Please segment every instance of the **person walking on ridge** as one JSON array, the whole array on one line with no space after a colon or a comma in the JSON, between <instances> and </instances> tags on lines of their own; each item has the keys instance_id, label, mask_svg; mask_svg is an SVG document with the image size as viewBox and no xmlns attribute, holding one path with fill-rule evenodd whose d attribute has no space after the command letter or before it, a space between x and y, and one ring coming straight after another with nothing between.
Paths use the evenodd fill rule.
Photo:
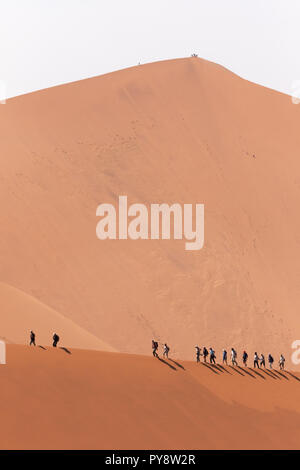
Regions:
<instances>
[{"instance_id":1,"label":"person walking on ridge","mask_svg":"<svg viewBox=\"0 0 300 470\"><path fill-rule=\"evenodd\" d=\"M35 334L31 329L30 334L30 346L32 345L36 346L35 339Z\"/></svg>"},{"instance_id":2,"label":"person walking on ridge","mask_svg":"<svg viewBox=\"0 0 300 470\"><path fill-rule=\"evenodd\" d=\"M157 354L158 346L158 342L154 340L152 340L152 345L153 355L154 357L158 357L158 352Z\"/></svg>"},{"instance_id":3,"label":"person walking on ridge","mask_svg":"<svg viewBox=\"0 0 300 470\"><path fill-rule=\"evenodd\" d=\"M170 350L169 346L165 343L164 346L163 357L166 357L168 360L168 354Z\"/></svg>"},{"instance_id":4,"label":"person walking on ridge","mask_svg":"<svg viewBox=\"0 0 300 470\"><path fill-rule=\"evenodd\" d=\"M260 368L259 365L259 358L257 352L255 352L254 357L254 368Z\"/></svg>"},{"instance_id":5,"label":"person walking on ridge","mask_svg":"<svg viewBox=\"0 0 300 470\"><path fill-rule=\"evenodd\" d=\"M237 360L237 353L233 347L231 350L231 356L232 366L238 366L238 364L236 358Z\"/></svg>"},{"instance_id":6,"label":"person walking on ridge","mask_svg":"<svg viewBox=\"0 0 300 470\"><path fill-rule=\"evenodd\" d=\"M248 355L246 351L244 349L243 356L243 363L244 367L248 367L247 366Z\"/></svg>"},{"instance_id":7,"label":"person walking on ridge","mask_svg":"<svg viewBox=\"0 0 300 470\"><path fill-rule=\"evenodd\" d=\"M266 368L265 361L265 357L263 353L262 352L260 359L260 367L264 366L262 367Z\"/></svg>"},{"instance_id":8,"label":"person walking on ridge","mask_svg":"<svg viewBox=\"0 0 300 470\"><path fill-rule=\"evenodd\" d=\"M58 335L55 333L53 335L53 347L57 347L57 345L60 339Z\"/></svg>"},{"instance_id":9,"label":"person walking on ridge","mask_svg":"<svg viewBox=\"0 0 300 470\"><path fill-rule=\"evenodd\" d=\"M210 363L212 364L216 364L215 359L216 358L215 351L210 347L209 353L210 357Z\"/></svg>"},{"instance_id":10,"label":"person walking on ridge","mask_svg":"<svg viewBox=\"0 0 300 470\"><path fill-rule=\"evenodd\" d=\"M201 352L201 348L198 347L200 346L197 346L195 347L196 351L196 361L197 363L201 362L200 360Z\"/></svg>"},{"instance_id":11,"label":"person walking on ridge","mask_svg":"<svg viewBox=\"0 0 300 470\"><path fill-rule=\"evenodd\" d=\"M223 355L222 360L223 364L228 365L227 362L227 352L224 348L223 350Z\"/></svg>"},{"instance_id":12,"label":"person walking on ridge","mask_svg":"<svg viewBox=\"0 0 300 470\"><path fill-rule=\"evenodd\" d=\"M282 353L280 356L279 362L280 370L284 370L285 364L285 359Z\"/></svg>"},{"instance_id":13,"label":"person walking on ridge","mask_svg":"<svg viewBox=\"0 0 300 470\"><path fill-rule=\"evenodd\" d=\"M274 362L274 359L270 353L268 356L269 367L271 370Z\"/></svg>"},{"instance_id":14,"label":"person walking on ridge","mask_svg":"<svg viewBox=\"0 0 300 470\"><path fill-rule=\"evenodd\" d=\"M205 364L207 361L207 357L209 353L208 352L207 348L205 346L203 349L203 355Z\"/></svg>"}]
</instances>

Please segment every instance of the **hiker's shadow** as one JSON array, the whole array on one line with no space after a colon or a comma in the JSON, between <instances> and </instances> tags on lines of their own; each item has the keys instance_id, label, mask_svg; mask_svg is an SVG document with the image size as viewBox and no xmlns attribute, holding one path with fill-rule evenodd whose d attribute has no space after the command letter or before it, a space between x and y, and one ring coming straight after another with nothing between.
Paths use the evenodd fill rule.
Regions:
<instances>
[{"instance_id":1,"label":"hiker's shadow","mask_svg":"<svg viewBox=\"0 0 300 470\"><path fill-rule=\"evenodd\" d=\"M44 350L46 350L46 348L44 346L40 345L38 345L38 348L40 348Z\"/></svg>"},{"instance_id":2,"label":"hiker's shadow","mask_svg":"<svg viewBox=\"0 0 300 470\"><path fill-rule=\"evenodd\" d=\"M203 362L199 363L203 366L204 366L210 370L214 373L218 375L219 375L219 373L218 369L215 369L208 364L208 363Z\"/></svg>"},{"instance_id":3,"label":"hiker's shadow","mask_svg":"<svg viewBox=\"0 0 300 470\"><path fill-rule=\"evenodd\" d=\"M263 379L266 380L266 376L265 378L263 375L253 368L250 368L251 371Z\"/></svg>"},{"instance_id":4,"label":"hiker's shadow","mask_svg":"<svg viewBox=\"0 0 300 470\"><path fill-rule=\"evenodd\" d=\"M295 376L295 375L288 371L285 371L285 373L289 375L295 379L295 380L300 381L299 377Z\"/></svg>"},{"instance_id":5,"label":"hiker's shadow","mask_svg":"<svg viewBox=\"0 0 300 470\"><path fill-rule=\"evenodd\" d=\"M242 368L241 366L237 366L237 367L248 375L255 379L257 378L249 372L246 368Z\"/></svg>"},{"instance_id":6,"label":"hiker's shadow","mask_svg":"<svg viewBox=\"0 0 300 470\"><path fill-rule=\"evenodd\" d=\"M176 371L177 370L174 366L170 364L166 361L160 357L158 355L157 358L158 360L166 365L171 368L171 369Z\"/></svg>"},{"instance_id":7,"label":"hiker's shadow","mask_svg":"<svg viewBox=\"0 0 300 470\"><path fill-rule=\"evenodd\" d=\"M70 350L69 350L65 347L60 347L60 349L64 351L68 354L72 354Z\"/></svg>"},{"instance_id":8,"label":"hiker's shadow","mask_svg":"<svg viewBox=\"0 0 300 470\"><path fill-rule=\"evenodd\" d=\"M241 372L241 371L236 368L240 366L233 367L235 366L229 365L230 368L234 371L240 375L244 376L245 374Z\"/></svg>"},{"instance_id":9,"label":"hiker's shadow","mask_svg":"<svg viewBox=\"0 0 300 470\"><path fill-rule=\"evenodd\" d=\"M228 371L223 365L219 364L217 364L217 368L222 371L227 373L228 374L232 375L231 372Z\"/></svg>"},{"instance_id":10,"label":"hiker's shadow","mask_svg":"<svg viewBox=\"0 0 300 470\"><path fill-rule=\"evenodd\" d=\"M277 376L274 370L268 369L268 373L272 374L272 376L273 376L277 379L281 380L281 376L280 378L281 373L278 377L278 374ZM283 376L285 379L289 380L287 377Z\"/></svg>"},{"instance_id":11,"label":"hiker's shadow","mask_svg":"<svg viewBox=\"0 0 300 470\"><path fill-rule=\"evenodd\" d=\"M271 373L265 369L261 369L261 372L265 372L264 373L269 376L275 380L276 380L280 377L275 376Z\"/></svg>"},{"instance_id":12,"label":"hiker's shadow","mask_svg":"<svg viewBox=\"0 0 300 470\"><path fill-rule=\"evenodd\" d=\"M282 377L286 379L287 380L288 380L290 379L283 374L277 370L273 369L272 370L274 375L276 375L276 377L277 377L276 373L277 374ZM278 378L280 378L279 376Z\"/></svg>"},{"instance_id":13,"label":"hiker's shadow","mask_svg":"<svg viewBox=\"0 0 300 470\"><path fill-rule=\"evenodd\" d=\"M169 362L170 361L180 368L184 370L185 370L184 366L174 360L169 358Z\"/></svg>"},{"instance_id":14,"label":"hiker's shadow","mask_svg":"<svg viewBox=\"0 0 300 470\"><path fill-rule=\"evenodd\" d=\"M216 364L210 363L210 367L215 368L213 369L220 371L218 372L224 373L224 372L223 368L218 365L220 364ZM228 371L225 372L229 373Z\"/></svg>"}]
</instances>

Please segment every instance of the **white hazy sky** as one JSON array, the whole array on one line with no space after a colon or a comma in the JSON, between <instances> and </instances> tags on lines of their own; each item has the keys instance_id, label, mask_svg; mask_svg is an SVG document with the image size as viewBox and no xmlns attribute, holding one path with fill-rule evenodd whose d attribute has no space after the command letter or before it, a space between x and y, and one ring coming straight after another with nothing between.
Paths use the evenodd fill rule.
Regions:
<instances>
[{"instance_id":1,"label":"white hazy sky","mask_svg":"<svg viewBox=\"0 0 300 470\"><path fill-rule=\"evenodd\" d=\"M102 74L141 63L187 56L194 52L200 56L223 65L239 75L252 81L289 94L293 92L293 84L300 80L300 0L0 0L0 85L5 86L8 97L67 82Z\"/></svg>"}]
</instances>

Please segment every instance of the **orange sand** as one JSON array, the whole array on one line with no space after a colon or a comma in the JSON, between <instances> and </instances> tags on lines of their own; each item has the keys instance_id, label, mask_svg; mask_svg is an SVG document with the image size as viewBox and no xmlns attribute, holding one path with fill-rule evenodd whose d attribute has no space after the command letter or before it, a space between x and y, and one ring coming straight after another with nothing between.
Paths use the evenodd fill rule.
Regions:
<instances>
[{"instance_id":1,"label":"orange sand","mask_svg":"<svg viewBox=\"0 0 300 470\"><path fill-rule=\"evenodd\" d=\"M220 66L195 58L188 58L145 65L11 99L0 108L1 201L0 280L32 296L121 352L148 353L152 337L168 342L177 357L192 359L195 344L214 346L219 354L222 347L247 348L249 353L259 352L290 355L292 342L299 336L300 295L299 216L300 187L299 183L300 107L293 105L289 97L245 81ZM128 203L205 203L205 247L200 252L186 252L183 241L99 241L96 237L96 207L103 202L117 203L118 195L128 195ZM7 317L3 308L0 314L2 336L8 336L6 325ZM28 320L23 330L32 328Z\"/></svg>"},{"instance_id":2,"label":"orange sand","mask_svg":"<svg viewBox=\"0 0 300 470\"><path fill-rule=\"evenodd\" d=\"M288 449L299 448L300 410L299 398L300 374L274 373L270 376L267 372L259 371L260 376L251 371L233 370L229 367L222 371L194 363L180 361L164 363L151 357L114 353L79 350L71 350L69 355L65 350L42 349L26 346L8 345L7 365L0 366L0 414L1 418L0 443L2 449L198 449Z\"/></svg>"},{"instance_id":3,"label":"orange sand","mask_svg":"<svg viewBox=\"0 0 300 470\"><path fill-rule=\"evenodd\" d=\"M83 349L93 349L107 351L115 351L114 349L93 335L81 328L73 322L54 311L32 297L10 286L0 283L0 310L3 318L0 330L0 339L4 340L8 343L28 343L30 339L30 329L36 333L36 344L48 345L52 344L52 337L54 332L59 333L61 340L59 344L62 346L75 347Z\"/></svg>"}]
</instances>

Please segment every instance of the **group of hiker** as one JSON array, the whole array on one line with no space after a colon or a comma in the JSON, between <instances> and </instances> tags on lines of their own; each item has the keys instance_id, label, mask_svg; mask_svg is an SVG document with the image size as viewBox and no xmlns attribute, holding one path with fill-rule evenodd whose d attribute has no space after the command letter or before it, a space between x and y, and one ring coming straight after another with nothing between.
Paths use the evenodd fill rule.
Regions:
<instances>
[{"instance_id":1,"label":"group of hiker","mask_svg":"<svg viewBox=\"0 0 300 470\"><path fill-rule=\"evenodd\" d=\"M203 356L204 362L207 362L209 356L209 362L212 364L216 364L216 356L215 351L210 347L208 351L206 347L204 347L203 350L196 345L196 361L200 363L200 356ZM260 356L255 351L253 361L254 368L266 368L266 361L265 357L262 352ZM238 366L237 357L237 353L235 349L231 347L230 356L232 366ZM228 366L228 355L227 350L223 349L222 354L222 363ZM244 349L242 356L242 361L244 366L248 368L248 354ZM282 353L279 359L279 366L282 371L285 365L285 359ZM268 360L269 368L272 369L273 367L274 359L272 355L268 353Z\"/></svg>"},{"instance_id":2,"label":"group of hiker","mask_svg":"<svg viewBox=\"0 0 300 470\"><path fill-rule=\"evenodd\" d=\"M31 329L30 334L30 345L36 346L36 336L35 334ZM53 347L57 347L57 345L60 339L58 335L55 333L54 333L52 338L53 340Z\"/></svg>"},{"instance_id":3,"label":"group of hiker","mask_svg":"<svg viewBox=\"0 0 300 470\"><path fill-rule=\"evenodd\" d=\"M197 363L201 362L201 356L203 357L203 361L207 363L209 358L209 364L216 364L216 354L212 347L209 348L209 351L206 347L200 348L199 346L195 346L196 352L196 361ZM253 360L254 368L266 368L266 360L264 355L262 352L259 356L255 351ZM236 351L232 346L230 353L230 358L232 366L238 366L237 357L238 356ZM156 340L152 340L152 351L154 357L159 357L158 354L159 343ZM242 360L244 367L248 367L248 361L249 357L247 352L244 349L242 356ZM222 354L222 363L228 366L228 355L227 350L223 349ZM163 357L168 358L170 348L165 342L163 345ZM279 359L279 366L282 371L285 366L285 359L282 353ZM268 353L268 360L269 368L272 369L273 367L274 359L272 355Z\"/></svg>"},{"instance_id":4,"label":"group of hiker","mask_svg":"<svg viewBox=\"0 0 300 470\"><path fill-rule=\"evenodd\" d=\"M159 357L158 354L158 349L159 345L157 341L153 340L152 339L152 344L153 356L155 357ZM163 357L169 358L168 357L168 355L170 350L169 346L165 343L164 342L163 349Z\"/></svg>"}]
</instances>

